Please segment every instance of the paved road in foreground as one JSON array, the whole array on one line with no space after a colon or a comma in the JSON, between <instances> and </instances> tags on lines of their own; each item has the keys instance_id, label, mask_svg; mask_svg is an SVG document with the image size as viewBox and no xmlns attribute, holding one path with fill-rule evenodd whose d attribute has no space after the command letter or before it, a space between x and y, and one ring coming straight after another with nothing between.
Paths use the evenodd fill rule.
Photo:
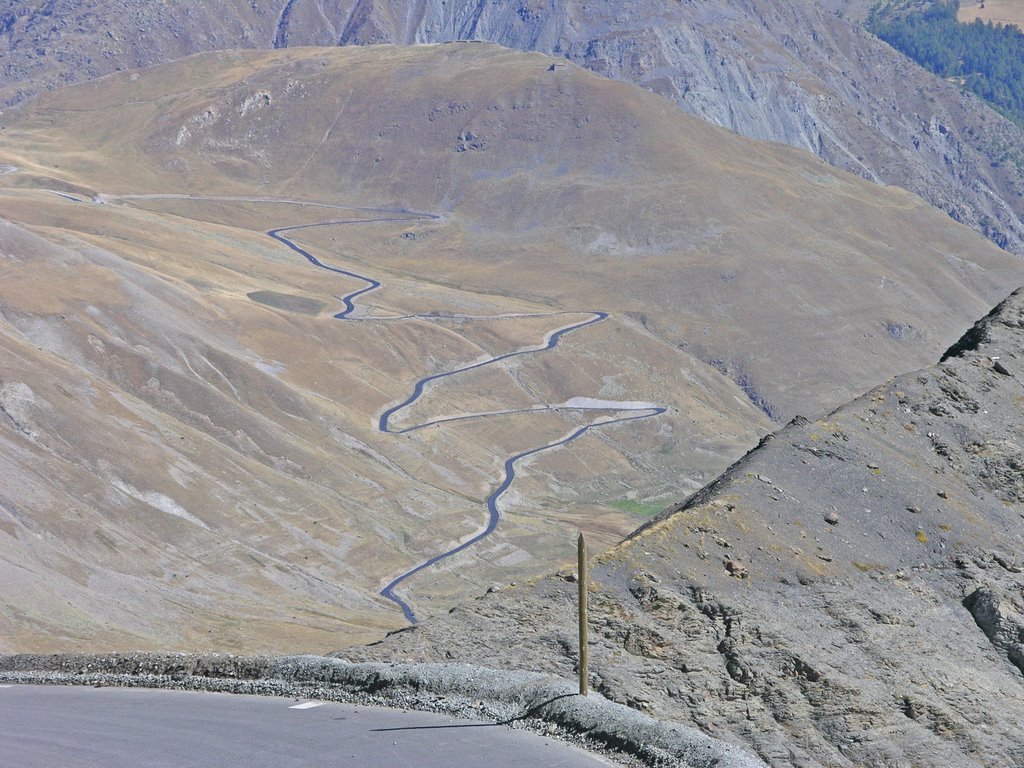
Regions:
<instances>
[{"instance_id":1,"label":"paved road in foreground","mask_svg":"<svg viewBox=\"0 0 1024 768\"><path fill-rule=\"evenodd\" d=\"M563 743L525 731L437 715L281 698L137 689L15 685L0 687L0 764L28 768L71 766L78 768L178 768L205 766L226 768L317 768L321 766L361 768L455 768L463 766L487 766L491 768L608 768L608 762Z\"/></svg>"}]
</instances>

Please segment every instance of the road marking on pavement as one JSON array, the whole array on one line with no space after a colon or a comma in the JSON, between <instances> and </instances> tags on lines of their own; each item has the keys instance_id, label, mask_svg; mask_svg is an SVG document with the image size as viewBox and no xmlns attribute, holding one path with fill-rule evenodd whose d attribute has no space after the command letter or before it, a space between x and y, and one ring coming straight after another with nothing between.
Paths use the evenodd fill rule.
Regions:
<instances>
[{"instance_id":1,"label":"road marking on pavement","mask_svg":"<svg viewBox=\"0 0 1024 768\"><path fill-rule=\"evenodd\" d=\"M0 684L0 688L11 688L14 686L5 684Z\"/></svg>"},{"instance_id":2,"label":"road marking on pavement","mask_svg":"<svg viewBox=\"0 0 1024 768\"><path fill-rule=\"evenodd\" d=\"M323 705L323 702L306 702L304 703L290 706L289 709L297 709L301 710L315 708Z\"/></svg>"}]
</instances>

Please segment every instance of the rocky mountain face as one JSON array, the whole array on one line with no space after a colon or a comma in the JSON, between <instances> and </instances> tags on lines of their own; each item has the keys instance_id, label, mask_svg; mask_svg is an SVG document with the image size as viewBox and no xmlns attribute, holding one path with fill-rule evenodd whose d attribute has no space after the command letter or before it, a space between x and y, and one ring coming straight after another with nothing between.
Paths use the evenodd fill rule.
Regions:
<instances>
[{"instance_id":1,"label":"rocky mountain face","mask_svg":"<svg viewBox=\"0 0 1024 768\"><path fill-rule=\"evenodd\" d=\"M936 365L892 380L820 420L796 419L737 462L718 480L593 563L590 621L592 684L606 696L664 717L691 723L718 737L747 745L773 766L937 765L955 767L1024 766L1020 712L1024 711L1024 424L1024 293L1018 291L974 327ZM575 674L575 577L567 571L523 586L493 591L439 619L366 649L343 651L348 658L454 659Z\"/></svg>"},{"instance_id":2,"label":"rocky mountain face","mask_svg":"<svg viewBox=\"0 0 1024 768\"><path fill-rule=\"evenodd\" d=\"M32 3L22 0L0 16L0 62L3 68L0 96L10 103L42 88L216 48L483 40L567 58L600 74L632 82L664 95L688 111L747 136L783 142L811 151L831 163L879 183L901 185L1010 250L1024 254L1024 156L1021 130L954 85L935 78L859 27L866 3L849 0L809 3L792 0L758 0L701 2L534 0L508 0L455 3L400 0L288 0L218 4L215 11L199 4L159 5L128 0L86 6L67 0Z\"/></svg>"}]
</instances>

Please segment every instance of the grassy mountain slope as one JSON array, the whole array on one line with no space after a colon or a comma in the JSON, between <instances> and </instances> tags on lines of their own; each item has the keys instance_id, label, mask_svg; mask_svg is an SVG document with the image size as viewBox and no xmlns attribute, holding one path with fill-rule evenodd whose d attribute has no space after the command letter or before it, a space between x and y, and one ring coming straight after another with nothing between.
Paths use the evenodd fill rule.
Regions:
<instances>
[{"instance_id":1,"label":"grassy mountain slope","mask_svg":"<svg viewBox=\"0 0 1024 768\"><path fill-rule=\"evenodd\" d=\"M18 0L0 15L0 101L14 103L39 90L128 68L167 61L194 51L296 45L441 42L474 38L565 57L600 74L637 83L675 101L686 110L751 137L780 141L812 151L832 164L879 182L904 186L1009 250L1022 252L1020 129L959 89L927 73L860 28L868 3L850 0L809 3L792 0L750 0L746 2L665 3L648 0L579 3L575 0L543 3L508 0L466 3L327 0L277 0L273 2L170 5L126 0L100 4L53 0Z\"/></svg>"},{"instance_id":2,"label":"grassy mountain slope","mask_svg":"<svg viewBox=\"0 0 1024 768\"><path fill-rule=\"evenodd\" d=\"M968 23L978 20L1000 24L1006 24L1024 27L1024 4L1017 0L987 0L983 2L979 0L965 0L961 5L958 15L962 22Z\"/></svg>"},{"instance_id":3,"label":"grassy mountain slope","mask_svg":"<svg viewBox=\"0 0 1024 768\"><path fill-rule=\"evenodd\" d=\"M890 375L920 366L955 340L969 321L1022 280L1021 263L904 191L868 184L789 147L753 142L686 116L653 94L542 58L479 44L408 48L309 49L204 55L55 92L3 116L3 198L3 336L19 366L3 373L3 557L8 574L31 574L32 591L14 587L4 596L11 649L33 646L273 649L335 647L404 623L396 608L375 595L391 578L479 531L507 456L553 442L608 414L544 407L577 399L654 402L669 410L657 418L595 429L571 445L530 458L502 502L504 518L495 537L409 581L401 589L426 617L485 585L543 572L566 557L559 533L582 526L608 547L637 524L629 509L662 505L717 475L779 417L824 411ZM399 428L461 415L527 408L543 411L446 422L403 435L380 434L378 420L425 376L531 346L594 309L611 313L607 321L564 337L556 351L521 356L429 385L421 399L394 418ZM325 262L384 282L358 301L363 315L412 319L337 322L342 297L365 283L324 273L264 233L270 228L340 219L353 222L290 233ZM379 212L382 208L434 212L440 220ZM438 312L486 316L481 319L435 317Z\"/></svg>"}]
</instances>

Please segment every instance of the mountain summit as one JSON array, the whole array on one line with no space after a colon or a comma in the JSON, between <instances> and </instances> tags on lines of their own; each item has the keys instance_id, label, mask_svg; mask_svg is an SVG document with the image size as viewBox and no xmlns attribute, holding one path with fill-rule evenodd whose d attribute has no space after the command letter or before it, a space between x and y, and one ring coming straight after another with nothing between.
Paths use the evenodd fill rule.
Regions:
<instances>
[{"instance_id":1,"label":"mountain summit","mask_svg":"<svg viewBox=\"0 0 1024 768\"><path fill-rule=\"evenodd\" d=\"M44 4L15 0L0 16L0 100L11 104L42 90L124 69L161 63L201 50L382 43L403 44L481 40L562 57L602 75L632 82L666 96L685 110L750 137L786 143L813 152L830 163L879 183L901 185L1014 253L1023 254L1021 130L957 86L931 75L861 28L869 4L858 0L833 0L811 3L794 0L676 2L599 0L595 2L506 0L455 3L396 0L305 0L171 4L123 0L102 3L56 0Z\"/></svg>"}]
</instances>

